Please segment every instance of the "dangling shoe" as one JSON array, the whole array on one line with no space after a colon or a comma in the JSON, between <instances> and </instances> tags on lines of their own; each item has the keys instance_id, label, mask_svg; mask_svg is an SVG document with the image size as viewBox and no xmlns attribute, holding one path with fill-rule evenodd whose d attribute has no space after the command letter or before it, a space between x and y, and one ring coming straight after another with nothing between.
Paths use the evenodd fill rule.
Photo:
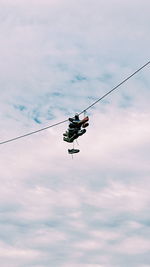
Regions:
<instances>
[{"instance_id":1,"label":"dangling shoe","mask_svg":"<svg viewBox=\"0 0 150 267\"><path fill-rule=\"evenodd\" d=\"M74 141L69 138L64 136L63 139L65 141L71 143Z\"/></svg>"},{"instance_id":2,"label":"dangling shoe","mask_svg":"<svg viewBox=\"0 0 150 267\"><path fill-rule=\"evenodd\" d=\"M78 149L68 149L68 153L71 154L79 153L81 151Z\"/></svg>"},{"instance_id":3,"label":"dangling shoe","mask_svg":"<svg viewBox=\"0 0 150 267\"><path fill-rule=\"evenodd\" d=\"M78 137L83 135L86 131L86 129L81 129L83 130L79 130L77 136L78 134Z\"/></svg>"},{"instance_id":4,"label":"dangling shoe","mask_svg":"<svg viewBox=\"0 0 150 267\"><path fill-rule=\"evenodd\" d=\"M84 128L88 127L89 125L89 123L85 123L81 126Z\"/></svg>"},{"instance_id":5,"label":"dangling shoe","mask_svg":"<svg viewBox=\"0 0 150 267\"><path fill-rule=\"evenodd\" d=\"M63 135L64 136L68 136L67 130Z\"/></svg>"},{"instance_id":6,"label":"dangling shoe","mask_svg":"<svg viewBox=\"0 0 150 267\"><path fill-rule=\"evenodd\" d=\"M89 121L89 117L88 116L86 117L82 120L80 122L81 127L82 125Z\"/></svg>"}]
</instances>

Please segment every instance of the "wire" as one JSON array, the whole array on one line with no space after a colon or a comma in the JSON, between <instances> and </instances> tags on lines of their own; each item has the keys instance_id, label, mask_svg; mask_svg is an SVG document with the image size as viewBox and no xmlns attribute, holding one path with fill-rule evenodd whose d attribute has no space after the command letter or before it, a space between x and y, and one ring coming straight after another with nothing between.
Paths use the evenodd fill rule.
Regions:
<instances>
[{"instance_id":1,"label":"wire","mask_svg":"<svg viewBox=\"0 0 150 267\"><path fill-rule=\"evenodd\" d=\"M81 112L78 114L80 115L82 114L95 105L104 98L108 95L114 91L124 83L130 79L132 77L139 72L149 64L150 64L150 61L149 61L141 67L129 76L126 78L120 83L112 89L105 94L100 98L94 102L89 106Z\"/></svg>"},{"instance_id":2,"label":"wire","mask_svg":"<svg viewBox=\"0 0 150 267\"><path fill-rule=\"evenodd\" d=\"M68 121L68 119L65 120L46 127L44 128L42 128L40 129L26 134L15 137L11 139L5 140L7 141L0 142L0 145L5 144L9 142L15 141L22 138L32 135L45 130L56 126L64 123Z\"/></svg>"},{"instance_id":3,"label":"wire","mask_svg":"<svg viewBox=\"0 0 150 267\"><path fill-rule=\"evenodd\" d=\"M150 64L150 61L147 62L147 63L142 66L129 76L126 78L120 83L116 86L101 97L85 109L78 114L80 115L82 114L91 108L103 99L108 95L114 91L123 84L136 74L139 72L148 65ZM32 135L37 133L48 129L59 125L64 123L68 121L68 119L66 119L64 120L54 124L40 129L35 131L33 131L29 133L12 138L4 141L0 142L0 145L15 141L22 138Z\"/></svg>"}]
</instances>

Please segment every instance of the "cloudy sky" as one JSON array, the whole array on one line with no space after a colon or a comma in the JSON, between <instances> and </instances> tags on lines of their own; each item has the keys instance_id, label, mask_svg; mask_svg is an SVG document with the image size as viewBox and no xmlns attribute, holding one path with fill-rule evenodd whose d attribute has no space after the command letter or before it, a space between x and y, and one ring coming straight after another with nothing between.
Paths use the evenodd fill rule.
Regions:
<instances>
[{"instance_id":1,"label":"cloudy sky","mask_svg":"<svg viewBox=\"0 0 150 267\"><path fill-rule=\"evenodd\" d=\"M61 125L20 140L0 146L0 183L0 266L13 267L144 267L150 266L150 163L150 126L149 122L150 112L150 85L149 65L147 67L89 111L90 125L86 134L79 139L79 148L81 152L72 159L66 152L70 145L62 141L62 134L67 128L67 123ZM149 61L150 33L149 35L150 19L149 13L150 7L150 0L77 0L0 0L0 117L1 123L0 142L47 126L65 119L81 111L108 91L137 69Z\"/></svg>"}]
</instances>

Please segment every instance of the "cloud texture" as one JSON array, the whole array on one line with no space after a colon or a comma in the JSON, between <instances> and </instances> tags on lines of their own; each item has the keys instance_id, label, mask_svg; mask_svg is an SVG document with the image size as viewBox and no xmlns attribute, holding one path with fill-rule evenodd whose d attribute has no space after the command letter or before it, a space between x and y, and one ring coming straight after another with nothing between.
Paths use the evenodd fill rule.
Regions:
<instances>
[{"instance_id":1,"label":"cloud texture","mask_svg":"<svg viewBox=\"0 0 150 267\"><path fill-rule=\"evenodd\" d=\"M67 154L68 144L62 141L62 133L67 129L67 123L38 134L0 147L1 152L0 173L0 266L15 267L34 267L58 266L67 267L124 267L128 266L137 267L148 267L150 263L150 232L149 227L150 221L149 208L150 204L149 189L150 185L149 178L150 169L149 164L150 151L149 100L150 95L149 84L149 66L114 93L89 111L90 119L90 125L85 136L81 137L79 141L81 153L72 160ZM77 2L65 0L61 1L46 0L42 1L14 1L9 0L0 2L0 52L1 56L0 69L1 141L35 130L66 118L83 109L120 82L124 78L148 61L149 37L149 12L150 4L147 0L129 1L121 2L117 0L105 1L81 0Z\"/></svg>"}]
</instances>

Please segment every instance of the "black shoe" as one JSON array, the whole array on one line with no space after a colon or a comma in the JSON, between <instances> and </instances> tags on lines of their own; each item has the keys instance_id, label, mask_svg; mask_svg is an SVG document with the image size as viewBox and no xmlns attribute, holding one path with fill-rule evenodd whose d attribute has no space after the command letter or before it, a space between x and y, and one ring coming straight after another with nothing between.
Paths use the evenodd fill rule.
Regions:
<instances>
[{"instance_id":1,"label":"black shoe","mask_svg":"<svg viewBox=\"0 0 150 267\"><path fill-rule=\"evenodd\" d=\"M74 141L70 140L70 138L64 136L63 139L65 141L71 143Z\"/></svg>"},{"instance_id":2,"label":"black shoe","mask_svg":"<svg viewBox=\"0 0 150 267\"><path fill-rule=\"evenodd\" d=\"M83 130L79 130L77 136L78 134L78 137L83 135L86 131L86 129L81 129Z\"/></svg>"},{"instance_id":3,"label":"black shoe","mask_svg":"<svg viewBox=\"0 0 150 267\"><path fill-rule=\"evenodd\" d=\"M81 151L78 149L68 149L68 153L71 154L79 153Z\"/></svg>"}]
</instances>

